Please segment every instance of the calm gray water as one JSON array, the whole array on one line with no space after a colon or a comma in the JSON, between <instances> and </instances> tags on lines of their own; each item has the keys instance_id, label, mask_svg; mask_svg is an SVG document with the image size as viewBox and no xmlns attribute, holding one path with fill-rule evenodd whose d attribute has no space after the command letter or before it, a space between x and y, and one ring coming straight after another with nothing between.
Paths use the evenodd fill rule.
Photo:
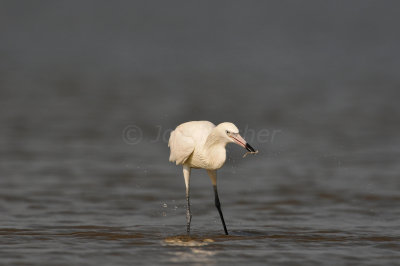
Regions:
<instances>
[{"instance_id":1,"label":"calm gray water","mask_svg":"<svg viewBox=\"0 0 400 266\"><path fill-rule=\"evenodd\" d=\"M334 1L326 4L319 1L221 2L182 3L176 2L115 3L105 2L60 2L2 1L0 12L0 265L139 265L143 264L220 265L242 264L255 265L400 265L400 154L399 60L398 3L394 1ZM211 183L204 170L194 170L191 181L192 218L192 236L185 236L185 190L181 168L168 162L169 152L167 145L169 132L179 124L189 120L232 121L240 128L242 134L260 153L241 158L245 151L233 144L228 147L228 160L219 173L219 193L230 236L225 236L215 207Z\"/></svg>"}]
</instances>

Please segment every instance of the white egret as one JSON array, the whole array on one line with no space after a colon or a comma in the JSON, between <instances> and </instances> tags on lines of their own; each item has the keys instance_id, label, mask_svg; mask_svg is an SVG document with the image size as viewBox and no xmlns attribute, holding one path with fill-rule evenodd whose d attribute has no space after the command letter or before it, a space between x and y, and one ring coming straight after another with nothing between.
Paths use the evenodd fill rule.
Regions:
<instances>
[{"instance_id":1,"label":"white egret","mask_svg":"<svg viewBox=\"0 0 400 266\"><path fill-rule=\"evenodd\" d=\"M257 152L240 136L238 128L233 123L227 122L222 123L216 126L212 123L208 121L192 121L181 124L171 133L168 145L170 148L170 161L183 166L183 172L186 188L187 212L186 210L187 226L187 233L190 234L190 226L192 215L190 209L189 183L191 168L201 168L206 169L208 174L211 179L214 190L215 201L215 205L218 210L226 236L228 235L218 195L217 186L217 174L216 170L222 167L226 159L226 150L225 148L228 143L236 143L252 153Z\"/></svg>"}]
</instances>

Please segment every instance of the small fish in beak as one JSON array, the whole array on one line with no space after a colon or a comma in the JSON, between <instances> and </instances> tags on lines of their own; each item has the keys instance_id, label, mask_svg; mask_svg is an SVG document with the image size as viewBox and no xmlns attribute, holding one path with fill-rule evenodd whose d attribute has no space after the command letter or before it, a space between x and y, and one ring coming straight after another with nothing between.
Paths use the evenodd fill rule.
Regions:
<instances>
[{"instance_id":1,"label":"small fish in beak","mask_svg":"<svg viewBox=\"0 0 400 266\"><path fill-rule=\"evenodd\" d=\"M244 159L248 154L257 154L258 152L258 150L256 150L239 135L240 134L234 134L236 135L231 135L231 137L234 141L236 143L246 149L249 152L246 152L243 156Z\"/></svg>"}]
</instances>

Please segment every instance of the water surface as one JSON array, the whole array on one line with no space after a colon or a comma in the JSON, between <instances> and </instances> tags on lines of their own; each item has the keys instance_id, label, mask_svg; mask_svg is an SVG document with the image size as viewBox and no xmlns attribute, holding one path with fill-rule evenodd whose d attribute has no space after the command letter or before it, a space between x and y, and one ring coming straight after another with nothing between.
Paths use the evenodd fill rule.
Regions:
<instances>
[{"instance_id":1,"label":"water surface","mask_svg":"<svg viewBox=\"0 0 400 266\"><path fill-rule=\"evenodd\" d=\"M80 3L78 7L71 3L51 2L16 4L12 1L2 3L1 14L2 39L0 46L0 265L130 265L134 264L229 265L235 264L308 265L398 265L400 260L400 187L399 174L400 142L399 75L400 70L397 2L356 1L331 3L270 1L256 4L215 2L182 5L138 3ZM242 158L244 150L234 145L228 146L228 161L218 174L219 193L230 236L225 236L215 207L211 183L204 170L194 170L191 181L192 231L190 237L185 234L185 190L181 168L168 162L167 140L171 129L188 120L232 121L239 127L244 136L260 153Z\"/></svg>"}]
</instances>

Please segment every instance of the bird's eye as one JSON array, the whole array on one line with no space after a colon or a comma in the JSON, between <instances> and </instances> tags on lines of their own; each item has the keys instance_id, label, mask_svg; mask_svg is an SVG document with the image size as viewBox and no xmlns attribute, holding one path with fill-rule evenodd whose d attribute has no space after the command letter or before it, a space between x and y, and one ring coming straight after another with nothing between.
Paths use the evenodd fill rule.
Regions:
<instances>
[{"instance_id":1,"label":"bird's eye","mask_svg":"<svg viewBox=\"0 0 400 266\"><path fill-rule=\"evenodd\" d=\"M226 132L228 135L230 133L227 129Z\"/></svg>"}]
</instances>

